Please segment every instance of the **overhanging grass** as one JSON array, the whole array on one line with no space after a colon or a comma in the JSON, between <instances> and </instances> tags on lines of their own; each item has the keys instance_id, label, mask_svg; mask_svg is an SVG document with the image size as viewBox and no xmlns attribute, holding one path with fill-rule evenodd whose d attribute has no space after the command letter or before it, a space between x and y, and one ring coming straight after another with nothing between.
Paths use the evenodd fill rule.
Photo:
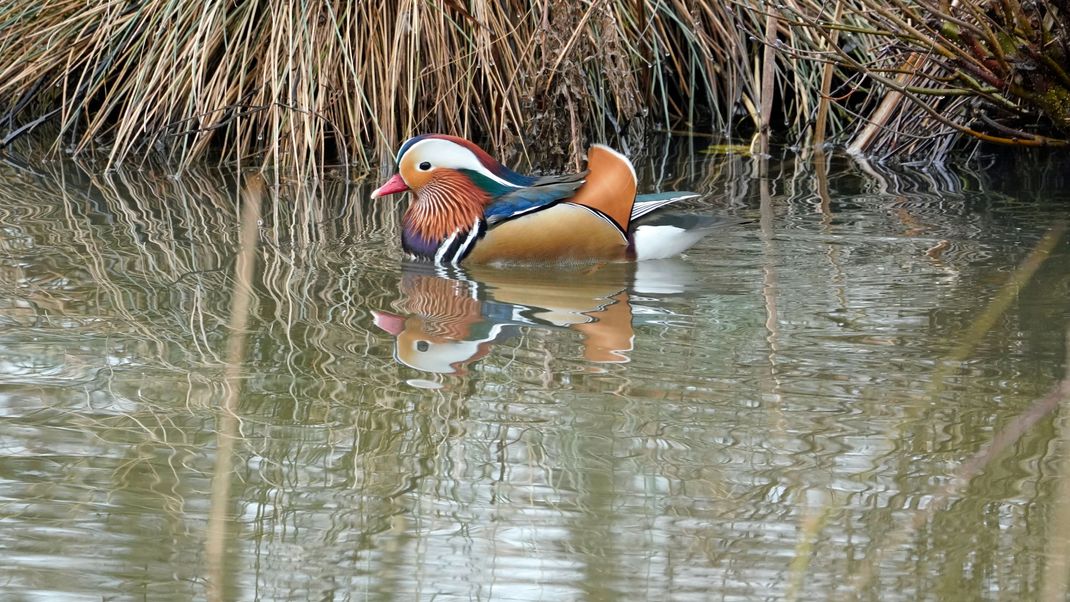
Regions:
<instances>
[{"instance_id":1,"label":"overhanging grass","mask_svg":"<svg viewBox=\"0 0 1070 602\"><path fill-rule=\"evenodd\" d=\"M568 155L579 138L640 134L646 126L668 127L680 121L728 129L735 108L756 105L743 24L754 16L744 8L719 2L603 1L580 3L562 0L439 2L418 1L293 3L281 0L178 2L173 0L115 1L60 0L8 4L0 9L0 105L6 113L3 139L10 141L44 123L53 124L58 148L105 151L113 163L128 162L152 151L186 163L218 148L225 159L268 164L285 163L309 169L333 160L372 166L412 132L435 130L488 139L497 148L519 142Z\"/></svg>"},{"instance_id":2,"label":"overhanging grass","mask_svg":"<svg viewBox=\"0 0 1070 602\"><path fill-rule=\"evenodd\" d=\"M1033 122L1066 105L1059 89L1030 104L1013 88L949 78L947 73L995 60L999 81L1014 82L1023 58L1004 61L996 43L1005 34L1045 50L1066 48L1066 17L1057 7L1030 14L1013 1L970 0L944 10L913 2L786 0L775 5L759 0L508 0L347 2L343 1L207 0L203 2L51 0L0 5L0 144L3 148L35 131L57 150L104 153L111 164L130 163L155 154L183 164L210 156L229 162L287 167L314 174L325 163L343 162L371 168L386 160L402 139L416 132L443 131L480 139L496 150L537 148L541 154L572 160L593 139L632 148L650 129L701 130L729 135L767 130L805 141L832 138L878 154L946 152L964 135L984 129L967 122L974 99L1005 111L984 113L996 125L1046 141ZM1064 71L1037 60L1056 83ZM898 85L913 103L891 101ZM763 53L763 40L774 40L774 53ZM948 132L933 138L934 122ZM927 106L936 112L919 120Z\"/></svg>"}]
</instances>

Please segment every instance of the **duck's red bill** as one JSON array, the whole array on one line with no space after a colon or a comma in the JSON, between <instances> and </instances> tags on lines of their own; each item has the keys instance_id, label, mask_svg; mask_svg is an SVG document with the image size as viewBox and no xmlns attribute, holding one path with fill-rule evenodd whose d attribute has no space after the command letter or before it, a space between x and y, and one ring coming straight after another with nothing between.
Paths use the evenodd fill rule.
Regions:
<instances>
[{"instance_id":1,"label":"duck's red bill","mask_svg":"<svg viewBox=\"0 0 1070 602\"><path fill-rule=\"evenodd\" d=\"M382 312L373 310L372 312L374 324L381 329L394 336L397 336L403 332L405 327L405 318L397 315L386 312Z\"/></svg>"},{"instance_id":2,"label":"duck's red bill","mask_svg":"<svg viewBox=\"0 0 1070 602\"><path fill-rule=\"evenodd\" d=\"M400 174L395 174L381 186L372 192L371 197L373 199L409 190L409 188L403 179Z\"/></svg>"}]
</instances>

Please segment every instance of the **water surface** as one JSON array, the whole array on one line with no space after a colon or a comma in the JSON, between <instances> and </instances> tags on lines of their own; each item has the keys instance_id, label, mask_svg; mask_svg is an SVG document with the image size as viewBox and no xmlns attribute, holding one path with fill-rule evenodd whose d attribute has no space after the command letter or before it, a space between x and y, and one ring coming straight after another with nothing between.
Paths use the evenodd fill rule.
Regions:
<instances>
[{"instance_id":1,"label":"water surface","mask_svg":"<svg viewBox=\"0 0 1070 602\"><path fill-rule=\"evenodd\" d=\"M1070 285L1070 240L1063 229L1070 197L1066 167L1041 156L1009 167L1000 160L947 169L886 167L786 153L769 161L701 154L695 145L674 145L670 154L637 161L644 190L694 189L704 195L685 209L747 222L718 230L681 258L656 263L547 270L437 270L402 260L398 239L402 203L367 200L372 186L333 172L323 184L257 184L256 178L202 167L177 176L163 167L104 173L68 162L0 165L0 591L5 599L679 599L1064 599L1070 570L1070 426L1056 389L1066 375Z\"/></svg>"}]
</instances>

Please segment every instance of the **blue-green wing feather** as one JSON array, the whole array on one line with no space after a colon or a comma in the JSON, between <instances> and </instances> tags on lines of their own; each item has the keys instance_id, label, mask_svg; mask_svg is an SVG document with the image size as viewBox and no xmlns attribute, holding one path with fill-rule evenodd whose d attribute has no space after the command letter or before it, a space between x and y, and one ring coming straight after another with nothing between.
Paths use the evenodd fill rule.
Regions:
<instances>
[{"instance_id":1,"label":"blue-green wing feather","mask_svg":"<svg viewBox=\"0 0 1070 602\"><path fill-rule=\"evenodd\" d=\"M515 188L490 190L493 200L483 212L488 224L492 224L517 217L549 206L574 196L577 189L584 184L587 172L557 176L547 176L538 178L529 186Z\"/></svg>"}]
</instances>

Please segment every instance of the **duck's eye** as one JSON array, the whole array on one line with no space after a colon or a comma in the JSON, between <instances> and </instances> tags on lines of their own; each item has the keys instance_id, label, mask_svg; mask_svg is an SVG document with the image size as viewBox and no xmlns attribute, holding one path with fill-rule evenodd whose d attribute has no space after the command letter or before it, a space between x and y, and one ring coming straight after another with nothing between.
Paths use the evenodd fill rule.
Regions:
<instances>
[{"instance_id":1,"label":"duck's eye","mask_svg":"<svg viewBox=\"0 0 1070 602\"><path fill-rule=\"evenodd\" d=\"M423 352L427 352L430 347L429 342L425 340L421 340L416 343L416 347L417 351Z\"/></svg>"},{"instance_id":2,"label":"duck's eye","mask_svg":"<svg viewBox=\"0 0 1070 602\"><path fill-rule=\"evenodd\" d=\"M418 168L423 171L427 171L431 169L432 166L430 162L424 161L424 162L419 163Z\"/></svg>"}]
</instances>

